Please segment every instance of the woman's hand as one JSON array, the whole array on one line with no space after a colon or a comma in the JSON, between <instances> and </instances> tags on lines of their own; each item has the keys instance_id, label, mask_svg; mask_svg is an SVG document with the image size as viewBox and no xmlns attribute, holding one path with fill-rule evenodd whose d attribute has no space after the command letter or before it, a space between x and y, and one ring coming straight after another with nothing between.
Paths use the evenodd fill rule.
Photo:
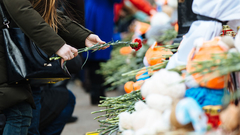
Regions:
<instances>
[{"instance_id":1,"label":"woman's hand","mask_svg":"<svg viewBox=\"0 0 240 135\"><path fill-rule=\"evenodd\" d=\"M90 34L86 39L85 41L85 45L88 47L92 47L94 45L98 43L100 44L104 44L107 42L102 41L98 36L94 34ZM107 46L100 49L105 49L109 47L110 46Z\"/></svg>"},{"instance_id":2,"label":"woman's hand","mask_svg":"<svg viewBox=\"0 0 240 135\"><path fill-rule=\"evenodd\" d=\"M78 50L76 48L69 46L71 45L64 44L56 53L58 56L63 57L61 58L65 61L70 60L77 56L78 54Z\"/></svg>"}]
</instances>

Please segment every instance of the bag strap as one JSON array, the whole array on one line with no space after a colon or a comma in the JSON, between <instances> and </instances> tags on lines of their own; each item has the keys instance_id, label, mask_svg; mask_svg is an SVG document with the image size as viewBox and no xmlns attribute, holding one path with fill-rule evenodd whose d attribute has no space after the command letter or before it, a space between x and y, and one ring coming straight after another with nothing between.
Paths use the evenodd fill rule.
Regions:
<instances>
[{"instance_id":1,"label":"bag strap","mask_svg":"<svg viewBox=\"0 0 240 135\"><path fill-rule=\"evenodd\" d=\"M2 4L0 4L0 12L2 16L3 20L3 24L6 26L8 27L6 28L9 28L9 24L10 22L7 18L3 11Z\"/></svg>"},{"instance_id":2,"label":"bag strap","mask_svg":"<svg viewBox=\"0 0 240 135\"><path fill-rule=\"evenodd\" d=\"M7 26L8 29L9 27L10 22L7 18L6 15L3 10L2 5L0 2L0 12L2 16L3 20L3 24L6 26ZM45 62L50 62L50 60L42 54L42 53L39 48L40 47L37 47L35 43L32 43L33 46L36 50L39 55L45 60L47 61Z\"/></svg>"}]
</instances>

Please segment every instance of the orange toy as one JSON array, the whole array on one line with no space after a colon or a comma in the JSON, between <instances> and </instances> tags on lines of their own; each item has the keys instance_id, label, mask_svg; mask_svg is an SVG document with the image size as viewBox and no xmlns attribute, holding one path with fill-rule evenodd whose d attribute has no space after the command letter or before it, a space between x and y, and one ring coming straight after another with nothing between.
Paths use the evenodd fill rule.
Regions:
<instances>
[{"instance_id":1,"label":"orange toy","mask_svg":"<svg viewBox=\"0 0 240 135\"><path fill-rule=\"evenodd\" d=\"M136 24L135 31L136 32L141 34L145 34L150 28L150 24L141 22L140 21L136 21L135 24Z\"/></svg>"},{"instance_id":2,"label":"orange toy","mask_svg":"<svg viewBox=\"0 0 240 135\"><path fill-rule=\"evenodd\" d=\"M152 75L156 72L160 70L158 70L149 70L148 73L150 75Z\"/></svg>"},{"instance_id":3,"label":"orange toy","mask_svg":"<svg viewBox=\"0 0 240 135\"><path fill-rule=\"evenodd\" d=\"M146 53L145 56L150 66L156 65L157 64L162 63L163 59L164 61L165 59L163 55L169 55L173 54L170 50L166 50L164 47L160 47L154 48L157 46L157 42L155 42L154 45L151 46Z\"/></svg>"},{"instance_id":4,"label":"orange toy","mask_svg":"<svg viewBox=\"0 0 240 135\"><path fill-rule=\"evenodd\" d=\"M128 47L122 47L120 50L120 54L125 55L127 55L131 53L132 51L132 49L129 45Z\"/></svg>"},{"instance_id":5,"label":"orange toy","mask_svg":"<svg viewBox=\"0 0 240 135\"><path fill-rule=\"evenodd\" d=\"M133 85L135 91L138 90L140 90L142 85L143 85L144 81L142 80L135 82Z\"/></svg>"},{"instance_id":6,"label":"orange toy","mask_svg":"<svg viewBox=\"0 0 240 135\"><path fill-rule=\"evenodd\" d=\"M125 84L124 87L126 93L131 93L133 91L140 90L140 89L144 82L143 80L139 81L138 81L134 83L133 81L130 81Z\"/></svg>"},{"instance_id":7,"label":"orange toy","mask_svg":"<svg viewBox=\"0 0 240 135\"><path fill-rule=\"evenodd\" d=\"M151 76L156 72L160 70L156 70L148 69L148 71L145 70L147 69L143 69L139 71L136 76L135 75L136 80L140 79L140 76L147 72L148 72L148 75Z\"/></svg>"},{"instance_id":8,"label":"orange toy","mask_svg":"<svg viewBox=\"0 0 240 135\"><path fill-rule=\"evenodd\" d=\"M174 26L175 31L177 31L178 33L179 27L178 23L177 22Z\"/></svg>"},{"instance_id":9,"label":"orange toy","mask_svg":"<svg viewBox=\"0 0 240 135\"><path fill-rule=\"evenodd\" d=\"M138 80L140 76L146 72L147 72L146 69L143 69L139 71L135 77L137 81Z\"/></svg>"},{"instance_id":10,"label":"orange toy","mask_svg":"<svg viewBox=\"0 0 240 135\"><path fill-rule=\"evenodd\" d=\"M186 66L186 68L188 73L194 72L196 70L194 66L194 61L202 61L211 60L213 54L222 53L228 50L227 49L227 48L221 40L222 39L218 37L216 38L215 38L211 41L203 42L202 46L201 46L198 48L195 47L191 52L188 58L187 68ZM224 88L224 84L225 84L224 80L225 80L227 76L223 76L214 78L212 78L213 74L214 74L219 71L214 71L213 73L209 73L202 75L199 73L192 74L192 75L194 79L200 86L205 87L212 89L220 89ZM212 70L216 69L213 66Z\"/></svg>"},{"instance_id":11,"label":"orange toy","mask_svg":"<svg viewBox=\"0 0 240 135\"><path fill-rule=\"evenodd\" d=\"M134 82L132 81L130 81L126 83L125 82L124 89L126 93L131 93L133 90L133 86Z\"/></svg>"}]
</instances>

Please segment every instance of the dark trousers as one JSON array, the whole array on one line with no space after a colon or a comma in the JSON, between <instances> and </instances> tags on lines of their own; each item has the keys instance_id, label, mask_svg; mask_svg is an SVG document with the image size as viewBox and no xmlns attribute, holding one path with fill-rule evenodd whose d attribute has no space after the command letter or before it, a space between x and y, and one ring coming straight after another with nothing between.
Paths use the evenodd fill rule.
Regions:
<instances>
[{"instance_id":1,"label":"dark trousers","mask_svg":"<svg viewBox=\"0 0 240 135\"><path fill-rule=\"evenodd\" d=\"M90 83L84 88L90 89L89 90L91 97L91 103L94 104L98 104L100 99L100 96L105 96L105 87L103 86L104 80L103 76L99 74L96 74L96 71L100 69L100 63L106 61L100 61L88 60L87 63L84 68L84 78L83 83L88 82L86 83ZM90 80L85 80L88 79Z\"/></svg>"},{"instance_id":2,"label":"dark trousers","mask_svg":"<svg viewBox=\"0 0 240 135\"><path fill-rule=\"evenodd\" d=\"M40 132L39 131L40 118L41 108L41 92L40 88L34 87L32 87L33 94L35 105L36 103L36 108L37 109L33 110L32 116L33 115L31 126L30 125L28 135L60 135L64 127L68 120L72 115L74 109L75 103L75 97L72 92L68 90L68 100L66 105L59 115L45 128ZM52 100L56 100L54 98L53 96ZM55 98L59 98L60 97L55 97Z\"/></svg>"},{"instance_id":3,"label":"dark trousers","mask_svg":"<svg viewBox=\"0 0 240 135\"><path fill-rule=\"evenodd\" d=\"M6 118L4 114L0 114L0 135L2 135L4 127L6 122Z\"/></svg>"},{"instance_id":4,"label":"dark trousers","mask_svg":"<svg viewBox=\"0 0 240 135\"><path fill-rule=\"evenodd\" d=\"M22 102L9 108L5 110L4 109L4 113L6 117L7 118L5 127L4 128L3 135L27 135L28 131L28 127L29 127L31 123L32 113L32 109L30 104L26 102Z\"/></svg>"},{"instance_id":5,"label":"dark trousers","mask_svg":"<svg viewBox=\"0 0 240 135\"><path fill-rule=\"evenodd\" d=\"M41 103L41 91L40 87L32 87L32 93L36 107L37 108L32 110L32 114L33 118L32 117L31 126L30 124L28 135L40 135L39 128L40 117Z\"/></svg>"},{"instance_id":6,"label":"dark trousers","mask_svg":"<svg viewBox=\"0 0 240 135\"><path fill-rule=\"evenodd\" d=\"M68 102L66 106L53 122L49 125L42 131L41 130L41 135L60 135L62 131L63 130L65 125L69 119L71 117L74 110L75 102L75 97L72 92L68 90L69 95Z\"/></svg>"}]
</instances>

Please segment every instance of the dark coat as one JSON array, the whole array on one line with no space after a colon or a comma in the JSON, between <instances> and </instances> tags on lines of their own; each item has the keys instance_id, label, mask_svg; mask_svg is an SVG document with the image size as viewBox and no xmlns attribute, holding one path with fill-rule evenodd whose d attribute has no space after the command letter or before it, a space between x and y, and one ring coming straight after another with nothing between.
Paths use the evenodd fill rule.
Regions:
<instances>
[{"instance_id":1,"label":"dark coat","mask_svg":"<svg viewBox=\"0 0 240 135\"><path fill-rule=\"evenodd\" d=\"M4 6L11 19L10 20L15 22L16 25L33 41L48 55L50 56L55 53L66 43L67 43L77 48L81 48L85 46L85 39L92 33L79 24L73 21L61 13L58 13L61 18L62 27L59 28L58 33L55 33L51 27L46 23L37 11L33 9L31 2L28 0L2 0L0 1ZM7 108L23 101L28 101L34 108L34 104L29 85L9 85L5 82L7 82L7 70L5 54L4 48L4 44L2 31L0 31L0 110ZM0 27L2 30L5 26L1 22L3 21L0 15Z\"/></svg>"},{"instance_id":2,"label":"dark coat","mask_svg":"<svg viewBox=\"0 0 240 135\"><path fill-rule=\"evenodd\" d=\"M92 31L98 35L103 41L108 42L112 41L113 37L113 33L114 21L113 23L114 13L113 8L115 3L118 3L122 1L123 0L86 0L84 1L85 9L85 26ZM112 47L107 48L107 49L99 51L93 53L89 53L89 60L99 61L106 60L110 59L110 55L111 49ZM87 57L87 55L88 54L84 53L84 56Z\"/></svg>"},{"instance_id":3,"label":"dark coat","mask_svg":"<svg viewBox=\"0 0 240 135\"><path fill-rule=\"evenodd\" d=\"M67 4L64 4L64 8L62 9L65 15L69 16L70 18L74 20L80 24L84 26L85 25L84 18L84 0L64 0L63 2Z\"/></svg>"}]
</instances>

